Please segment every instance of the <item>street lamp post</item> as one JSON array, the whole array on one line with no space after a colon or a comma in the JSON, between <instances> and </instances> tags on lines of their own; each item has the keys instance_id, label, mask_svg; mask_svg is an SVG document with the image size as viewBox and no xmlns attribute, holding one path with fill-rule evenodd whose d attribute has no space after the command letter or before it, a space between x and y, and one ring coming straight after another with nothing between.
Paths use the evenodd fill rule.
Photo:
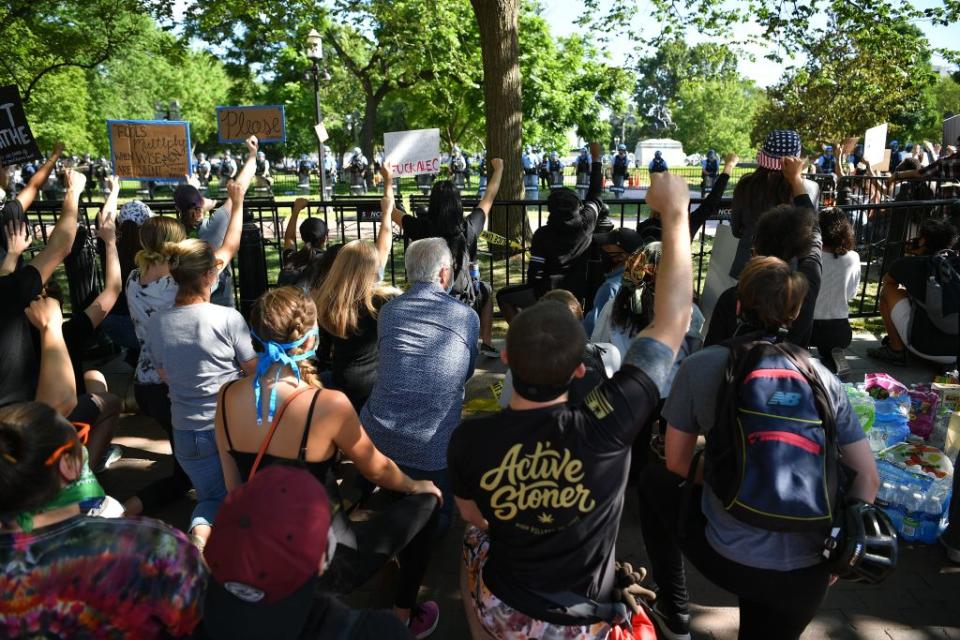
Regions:
<instances>
[{"instance_id":1,"label":"street lamp post","mask_svg":"<svg viewBox=\"0 0 960 640\"><path fill-rule=\"evenodd\" d=\"M315 105L315 118L317 126L322 123L322 115L320 103L320 82L321 76L329 80L325 69L321 69L322 53L322 44L321 35L312 28L306 39L306 56L313 62L310 71L313 81ZM325 200L327 196L326 186L325 153L324 143L318 138L318 156L321 200Z\"/></svg>"}]
</instances>

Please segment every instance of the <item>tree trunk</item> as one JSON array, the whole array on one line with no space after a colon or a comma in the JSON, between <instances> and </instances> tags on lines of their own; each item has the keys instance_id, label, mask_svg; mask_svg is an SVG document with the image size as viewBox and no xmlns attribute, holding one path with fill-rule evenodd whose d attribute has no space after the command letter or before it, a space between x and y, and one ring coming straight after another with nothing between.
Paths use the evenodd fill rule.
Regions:
<instances>
[{"instance_id":1,"label":"tree trunk","mask_svg":"<svg viewBox=\"0 0 960 640\"><path fill-rule=\"evenodd\" d=\"M487 149L487 158L501 157L504 162L504 173L498 196L501 200L518 200L524 197L521 158L522 118L521 95L521 77L519 63L518 24L520 0L471 0L478 23L483 62ZM511 240L518 240L524 236L530 237L530 230L524 207L502 207L495 207L491 213L490 230Z\"/></svg>"},{"instance_id":2,"label":"tree trunk","mask_svg":"<svg viewBox=\"0 0 960 640\"><path fill-rule=\"evenodd\" d=\"M384 96L377 93L366 97L363 120L360 138L360 147L365 157L372 162L374 157L373 153L374 139L374 130L376 122L377 112Z\"/></svg>"}]
</instances>

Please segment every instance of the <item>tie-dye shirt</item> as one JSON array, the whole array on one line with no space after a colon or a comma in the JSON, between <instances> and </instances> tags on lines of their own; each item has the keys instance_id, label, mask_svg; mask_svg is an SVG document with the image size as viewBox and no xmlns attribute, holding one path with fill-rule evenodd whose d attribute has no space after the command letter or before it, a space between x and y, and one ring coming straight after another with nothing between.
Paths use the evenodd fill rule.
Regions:
<instances>
[{"instance_id":1,"label":"tie-dye shirt","mask_svg":"<svg viewBox=\"0 0 960 640\"><path fill-rule=\"evenodd\" d=\"M198 551L182 533L160 522L144 518L106 519L77 516L53 525L36 529L31 533L0 533L0 638L161 638L187 636L198 623L207 574Z\"/></svg>"}]
</instances>

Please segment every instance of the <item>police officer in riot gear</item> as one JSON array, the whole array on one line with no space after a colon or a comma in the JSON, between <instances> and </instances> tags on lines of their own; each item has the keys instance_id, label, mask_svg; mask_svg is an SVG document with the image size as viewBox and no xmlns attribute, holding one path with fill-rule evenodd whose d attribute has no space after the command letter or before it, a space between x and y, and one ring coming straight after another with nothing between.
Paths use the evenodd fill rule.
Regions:
<instances>
[{"instance_id":1,"label":"police officer in riot gear","mask_svg":"<svg viewBox=\"0 0 960 640\"><path fill-rule=\"evenodd\" d=\"M666 162L662 155L662 151L657 150L652 161L649 164L648 169L651 174L656 173L665 172L669 169Z\"/></svg>"},{"instance_id":2,"label":"police officer in riot gear","mask_svg":"<svg viewBox=\"0 0 960 640\"><path fill-rule=\"evenodd\" d=\"M621 197L625 189L628 173L629 163L626 145L622 143L618 145L617 154L614 156L612 165L613 191L616 197Z\"/></svg>"}]
</instances>

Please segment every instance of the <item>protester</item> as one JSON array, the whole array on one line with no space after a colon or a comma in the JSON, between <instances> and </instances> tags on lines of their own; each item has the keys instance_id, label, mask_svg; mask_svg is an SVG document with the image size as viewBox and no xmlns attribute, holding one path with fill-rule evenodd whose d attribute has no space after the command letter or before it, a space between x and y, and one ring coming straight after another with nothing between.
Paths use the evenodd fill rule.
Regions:
<instances>
[{"instance_id":1,"label":"protester","mask_svg":"<svg viewBox=\"0 0 960 640\"><path fill-rule=\"evenodd\" d=\"M381 308L393 295L389 289L380 285L386 264L390 257L393 233L390 221L394 205L392 172L387 165L381 165L381 174L384 180L384 196L381 200L381 223L376 245L362 240L350 241L340 250L314 299L319 312L317 320L321 331L319 338L318 357L321 362L330 362L332 387L345 393L357 411L362 407L376 382L378 345L377 334L377 317Z\"/></svg>"},{"instance_id":2,"label":"protester","mask_svg":"<svg viewBox=\"0 0 960 640\"><path fill-rule=\"evenodd\" d=\"M84 442L89 428L79 430L45 404L27 401L0 409L0 568L0 594L0 636L7 638L32 637L183 637L190 634L199 621L206 571L198 553L182 533L162 523L144 519L108 519L83 515L88 505L103 498L104 492L90 470Z\"/></svg>"},{"instance_id":3,"label":"protester","mask_svg":"<svg viewBox=\"0 0 960 640\"><path fill-rule=\"evenodd\" d=\"M479 318L471 309L447 294L454 282L453 258L444 238L428 238L410 243L405 256L407 278L411 285L407 292L385 304L378 315L379 359L376 384L360 414L360 420L374 444L412 478L432 480L443 491L443 504L439 515L431 525L433 536L440 537L449 528L452 504L445 452L451 434L460 419L466 381L473 375L479 331Z\"/></svg>"},{"instance_id":4,"label":"protester","mask_svg":"<svg viewBox=\"0 0 960 640\"><path fill-rule=\"evenodd\" d=\"M607 637L613 627L622 627L629 621L612 614L614 550L622 508L630 446L639 428L655 408L675 354L688 327L692 284L687 215L688 188L683 178L669 175L655 177L647 198L664 216L664 249L655 322L632 342L619 372L591 392L579 408L566 403L569 381L584 374L581 360L587 336L565 306L551 301L537 304L519 314L509 328L503 358L512 371L515 391L508 409L493 416L466 420L456 429L447 454L458 508L469 526L464 536L462 594L467 609L477 615L483 628L495 638L534 637Z\"/></svg>"},{"instance_id":5,"label":"protester","mask_svg":"<svg viewBox=\"0 0 960 640\"><path fill-rule=\"evenodd\" d=\"M221 247L230 224L232 204L229 187L227 191L227 198L218 208L215 201L203 196L199 190L200 185L195 175L188 179L188 183L177 186L173 198L179 219L187 231L188 237L197 238L206 242L215 249ZM243 192L247 190L254 175L258 148L257 136L250 136L245 142L248 152L247 159L238 173L228 150L224 161L233 163L232 169L224 169L221 164L221 186L229 179L235 180ZM232 270L228 261L220 272L218 288L211 300L214 304L233 308L235 304Z\"/></svg>"},{"instance_id":6,"label":"protester","mask_svg":"<svg viewBox=\"0 0 960 640\"><path fill-rule=\"evenodd\" d=\"M389 612L349 609L336 598L320 589L320 582L340 553L340 541L332 531L333 514L323 485L304 470L275 465L264 470L249 482L230 492L222 506L218 525L205 552L211 572L204 603L203 629L214 640L259 640L263 638L290 640L301 638L350 638L356 640L398 640L410 638L410 632Z\"/></svg>"},{"instance_id":7,"label":"protester","mask_svg":"<svg viewBox=\"0 0 960 640\"><path fill-rule=\"evenodd\" d=\"M731 228L734 236L739 239L737 250L730 272L730 277L737 278L743 267L750 258L756 226L761 214L778 205L792 203L798 196L783 169L783 157L800 157L802 152L801 139L795 130L773 130L766 136L763 146L757 155L758 168L754 172L741 176L734 189L731 215ZM811 203L817 202L819 190L815 182L803 181L804 193L809 194Z\"/></svg>"},{"instance_id":8,"label":"protester","mask_svg":"<svg viewBox=\"0 0 960 640\"><path fill-rule=\"evenodd\" d=\"M944 198L956 197L960 191L956 184L960 177L960 154L955 147L950 155L944 156L921 169L900 170L899 165L894 165L891 159L891 166L897 166L897 170L891 176L890 181L896 181L912 179L938 180L939 197Z\"/></svg>"},{"instance_id":9,"label":"protester","mask_svg":"<svg viewBox=\"0 0 960 640\"><path fill-rule=\"evenodd\" d=\"M639 479L641 527L654 578L660 589L654 611L672 638L690 638L686 583L681 552L708 580L739 597L741 639L798 638L819 608L831 578L820 554L831 523L829 516L818 530L772 531L738 520L716 496L713 485L703 487L703 459L696 468L691 467L699 432L708 434L708 463L717 462L710 458L711 431L723 415L720 392L730 351L729 347L720 344L692 355L682 364L662 413L668 422L666 438L666 467L648 465ZM769 341L797 318L807 290L806 279L777 257L756 257L745 268L738 283L740 314L747 321L742 335ZM871 503L880 481L866 437L839 381L815 360L804 357L824 389L833 415L843 463L857 473L846 495ZM779 481L768 489L818 487L822 477L804 477L810 466L787 472L791 479ZM794 458L784 454L779 466L789 465ZM695 481L686 500L683 485Z\"/></svg>"},{"instance_id":10,"label":"protester","mask_svg":"<svg viewBox=\"0 0 960 640\"><path fill-rule=\"evenodd\" d=\"M263 294L251 310L252 333L259 345L256 373L252 377L226 384L217 398L216 437L228 492L251 478L260 465L294 463L302 466L325 485L336 507L335 532L341 550L323 582L331 590L347 594L363 584L395 554L399 554L401 569L395 600L397 615L420 637L426 637L436 624L436 614L428 621L415 605L429 556L431 539L428 533L417 536L431 518L441 492L430 480L413 480L375 447L359 422L347 398L339 392L322 387L310 360L317 343L316 307L308 297L296 288L282 287ZM360 524L345 519L334 469L338 450L354 464L359 473L374 483L397 494L397 500ZM422 607L435 612L437 605L425 602Z\"/></svg>"},{"instance_id":11,"label":"protester","mask_svg":"<svg viewBox=\"0 0 960 640\"><path fill-rule=\"evenodd\" d=\"M252 376L256 367L256 359L247 325L237 310L211 303L211 292L229 258L237 252L245 188L243 179L227 185L232 209L223 244L217 250L203 240L189 239L163 247L168 258L170 274L177 287L174 305L151 316L147 324L145 350L160 379L168 385L175 456L193 484L198 500L188 529L195 543L202 548L208 537L218 508L226 493L214 436L214 419L217 394L222 384L238 377L241 371Z\"/></svg>"},{"instance_id":12,"label":"protester","mask_svg":"<svg viewBox=\"0 0 960 640\"><path fill-rule=\"evenodd\" d=\"M297 198L292 205L291 212L284 235L281 257L281 270L277 281L277 285L297 285L309 292L309 282L307 278L312 264L323 256L324 250L328 235L328 228L325 220L317 217L308 217L300 223L299 230L303 246L299 251L296 247L297 222L300 212L308 206L308 200L304 198Z\"/></svg>"},{"instance_id":13,"label":"protester","mask_svg":"<svg viewBox=\"0 0 960 640\"><path fill-rule=\"evenodd\" d=\"M752 252L756 255L777 257L785 261L797 260L797 270L806 277L808 284L807 293L797 319L789 325L787 340L804 347L809 344L812 328L814 311L820 287L822 267L822 243L816 211L802 176L803 161L798 158L787 156L778 160L782 165L782 178L793 194L793 205L781 205L764 212L759 218L750 234L753 244ZM704 342L706 346L717 344L737 334L740 329L741 317L737 310L738 287L734 286L723 292L718 299L711 316L710 324Z\"/></svg>"},{"instance_id":14,"label":"protester","mask_svg":"<svg viewBox=\"0 0 960 640\"><path fill-rule=\"evenodd\" d=\"M136 255L136 266L128 277L126 291L128 307L140 348L134 376L134 395L140 412L156 421L164 431L175 455L169 388L161 378L145 347L147 340L147 327L151 317L172 307L176 298L178 287L170 274L168 244L175 245L187 238L184 228L176 219L158 216L145 221L138 231L138 238L142 248ZM126 515L138 515L145 509L160 507L182 496L191 486L190 480L174 455L172 474L156 480L125 502ZM227 249L238 245L238 240L225 238L224 245ZM224 253L220 257L228 263L230 256Z\"/></svg>"},{"instance_id":15,"label":"protester","mask_svg":"<svg viewBox=\"0 0 960 640\"><path fill-rule=\"evenodd\" d=\"M852 340L852 331L849 321L849 300L855 296L860 282L860 256L854 249L853 229L844 211L834 208L820 210L819 223L823 239L822 280L814 311L814 318L810 343L816 347L821 362L829 370L843 377L849 374L850 368L842 351L849 346Z\"/></svg>"},{"instance_id":16,"label":"protester","mask_svg":"<svg viewBox=\"0 0 960 640\"><path fill-rule=\"evenodd\" d=\"M17 192L16 197L4 203L0 211L0 226L5 227L9 221L26 221L26 212L43 189L47 181L60 159L64 148L63 142L58 141L54 146L52 153L42 165L31 175L24 175L25 186ZM86 181L79 186L81 193ZM5 244L0 250L7 250ZM66 201L66 193L63 200Z\"/></svg>"},{"instance_id":17,"label":"protester","mask_svg":"<svg viewBox=\"0 0 960 640\"><path fill-rule=\"evenodd\" d=\"M584 377L572 379L568 389L568 402L572 405L580 405L589 392L603 381L610 378L621 367L621 353L613 344L587 342L584 352L583 361L585 372ZM583 321L583 311L580 301L570 292L563 289L552 289L537 301L553 301L562 303L569 309L579 323ZM508 367L501 390L499 401L501 408L507 408L513 393L512 375Z\"/></svg>"},{"instance_id":18,"label":"protester","mask_svg":"<svg viewBox=\"0 0 960 640\"><path fill-rule=\"evenodd\" d=\"M938 253L951 249L957 244L958 230L945 219L929 218L921 224L918 235L912 242L910 248L913 254L899 259L892 264L889 271L883 277L880 293L879 308L887 334L881 346L867 350L867 354L872 358L896 365L907 365L907 351L923 359L942 364L955 364L960 353L960 338L956 321L943 323L944 301L960 299L960 289L954 280L939 284L944 290L937 310L935 300L928 300L929 280L937 276L936 262ZM954 251L941 258L953 265L954 273L960 266Z\"/></svg>"},{"instance_id":19,"label":"protester","mask_svg":"<svg viewBox=\"0 0 960 640\"><path fill-rule=\"evenodd\" d=\"M450 294L473 308L480 317L481 354L496 358L498 352L492 345L493 300L490 285L471 274L471 265L477 265L477 239L483 230L499 189L503 171L503 161L499 157L490 160L492 174L489 178L484 196L468 216L464 217L459 191L450 180L439 181L434 184L430 194L430 201L425 218L416 218L394 209L393 219L408 239L413 240L435 237L444 239L454 260Z\"/></svg>"},{"instance_id":20,"label":"protester","mask_svg":"<svg viewBox=\"0 0 960 640\"><path fill-rule=\"evenodd\" d=\"M605 279L594 295L591 308L587 312L582 323L587 335L591 335L595 327L596 322L603 307L614 298L620 287L622 276L624 272L626 259L643 246L643 241L641 236L636 230L628 228L617 228L609 232L594 235L593 241L601 250L606 271Z\"/></svg>"},{"instance_id":21,"label":"protester","mask_svg":"<svg viewBox=\"0 0 960 640\"><path fill-rule=\"evenodd\" d=\"M508 323L521 310L533 304L550 289L561 288L568 290L580 300L585 300L588 294L587 263L593 234L602 204L602 169L600 144L591 143L592 160L589 191L583 203L574 191L564 188L551 190L547 200L549 216L546 224L535 231L531 240L526 284L504 287L496 293L497 302Z\"/></svg>"},{"instance_id":22,"label":"protester","mask_svg":"<svg viewBox=\"0 0 960 640\"><path fill-rule=\"evenodd\" d=\"M70 170L65 173L66 187L61 215L48 237L46 246L26 265L0 279L0 326L0 406L31 400L45 403L67 416L77 405L76 382L62 333L62 318L57 301L33 303L41 294L54 271L70 252L76 234L78 205L85 183L83 174ZM23 218L23 203L31 203L37 184L29 190L23 189L15 200L3 205L6 218ZM40 352L36 351L30 329L30 321L24 313L28 306L33 306L36 313L32 319L40 335ZM42 168L38 173L49 172L52 162ZM59 153L59 145L53 154L55 158Z\"/></svg>"}]
</instances>

